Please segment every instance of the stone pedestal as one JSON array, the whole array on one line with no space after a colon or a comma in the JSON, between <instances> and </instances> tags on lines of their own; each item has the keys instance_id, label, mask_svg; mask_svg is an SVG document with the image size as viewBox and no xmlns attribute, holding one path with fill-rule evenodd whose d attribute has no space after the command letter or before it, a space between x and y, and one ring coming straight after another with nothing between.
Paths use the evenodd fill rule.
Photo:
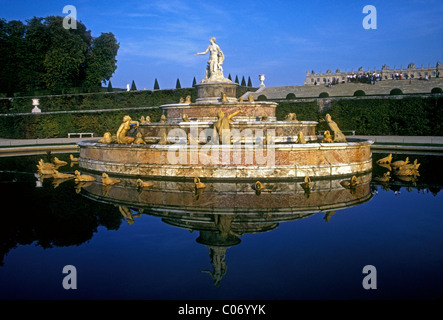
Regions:
<instances>
[{"instance_id":1,"label":"stone pedestal","mask_svg":"<svg viewBox=\"0 0 443 320\"><path fill-rule=\"evenodd\" d=\"M222 93L226 94L228 101L233 102L237 101L236 95L237 89L238 84L233 82L210 82L208 83L203 83L195 85L197 92L197 96L196 103L216 102L220 102Z\"/></svg>"}]
</instances>

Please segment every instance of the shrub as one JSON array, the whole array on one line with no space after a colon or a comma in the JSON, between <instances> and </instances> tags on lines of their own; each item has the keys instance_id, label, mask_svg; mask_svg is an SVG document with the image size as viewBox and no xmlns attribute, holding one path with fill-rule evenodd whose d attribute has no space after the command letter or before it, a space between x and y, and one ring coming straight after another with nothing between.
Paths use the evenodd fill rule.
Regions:
<instances>
[{"instance_id":1,"label":"shrub","mask_svg":"<svg viewBox=\"0 0 443 320\"><path fill-rule=\"evenodd\" d=\"M266 101L267 99L268 98L264 95L259 95L257 99L259 101Z\"/></svg>"},{"instance_id":2,"label":"shrub","mask_svg":"<svg viewBox=\"0 0 443 320\"><path fill-rule=\"evenodd\" d=\"M433 87L435 88L432 88L431 92L432 94L439 93L443 93L443 92L442 88L438 87Z\"/></svg>"},{"instance_id":3,"label":"shrub","mask_svg":"<svg viewBox=\"0 0 443 320\"><path fill-rule=\"evenodd\" d=\"M395 88L390 91L390 95L401 95L403 94L402 90L398 88Z\"/></svg>"},{"instance_id":4,"label":"shrub","mask_svg":"<svg viewBox=\"0 0 443 320\"><path fill-rule=\"evenodd\" d=\"M294 93L291 93L287 94L286 99L288 100L297 98L296 97L296 95Z\"/></svg>"},{"instance_id":5,"label":"shrub","mask_svg":"<svg viewBox=\"0 0 443 320\"><path fill-rule=\"evenodd\" d=\"M364 91L362 90L356 90L353 95L354 96L364 96L366 95Z\"/></svg>"},{"instance_id":6,"label":"shrub","mask_svg":"<svg viewBox=\"0 0 443 320\"><path fill-rule=\"evenodd\" d=\"M319 98L325 98L329 97L329 94L326 92L322 92L319 94Z\"/></svg>"}]
</instances>

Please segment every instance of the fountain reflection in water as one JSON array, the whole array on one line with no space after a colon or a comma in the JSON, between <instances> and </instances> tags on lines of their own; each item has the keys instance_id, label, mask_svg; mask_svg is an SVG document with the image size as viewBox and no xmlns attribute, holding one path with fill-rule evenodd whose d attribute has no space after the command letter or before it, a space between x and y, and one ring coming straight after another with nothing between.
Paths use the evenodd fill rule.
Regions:
<instances>
[{"instance_id":1,"label":"fountain reflection in water","mask_svg":"<svg viewBox=\"0 0 443 320\"><path fill-rule=\"evenodd\" d=\"M187 229L192 232L199 231L199 236L195 241L208 247L213 270L203 270L214 280L214 285L218 286L227 270L226 257L227 249L240 243L243 235L270 231L278 227L279 223L307 218L318 212L324 212L324 221L328 221L339 210L362 204L370 200L372 196L370 185L372 174L368 173L354 177L355 183L351 188L347 183L351 178L332 179L310 179L309 188L306 188L306 179L289 181L266 181L260 182L259 194L257 190L257 182L251 181L236 182L232 181L216 182L206 182L202 188L197 188L197 184L203 184L199 181L151 180L148 188L139 189L137 180L133 178L122 178L120 183L111 188L99 182L99 176L95 182L83 188L81 194L96 201L112 204L117 207L129 225L144 213L159 217L166 223L178 227Z\"/></svg>"}]
</instances>

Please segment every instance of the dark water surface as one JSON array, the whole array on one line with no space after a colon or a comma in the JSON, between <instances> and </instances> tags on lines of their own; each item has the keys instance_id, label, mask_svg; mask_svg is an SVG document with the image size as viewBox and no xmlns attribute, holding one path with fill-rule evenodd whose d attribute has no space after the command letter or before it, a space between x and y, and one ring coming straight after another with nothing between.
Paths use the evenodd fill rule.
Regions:
<instances>
[{"instance_id":1,"label":"dark water surface","mask_svg":"<svg viewBox=\"0 0 443 320\"><path fill-rule=\"evenodd\" d=\"M441 156L394 155L395 160L418 159L420 176L414 181L395 179L387 186L373 180L388 170L375 164L371 174L359 176L360 186L353 191L340 186L339 181L314 181L310 195L302 191L301 182L263 182L266 188L258 195L252 188L254 181L217 183L207 181L205 191L196 194L191 181L156 181L153 188L141 191L134 187L134 181L123 178L121 183L105 191L99 181L76 191L74 180L62 182L55 189L52 177L39 181L35 165L42 156L0 158L0 189L3 207L0 228L0 299L433 299L443 297L443 206ZM367 265L375 266L376 289L365 289L362 284L365 276L362 269ZM67 275L62 269L67 265L75 266L77 289L65 289L62 282ZM58 158L69 162L58 171L72 173L79 165L70 166L69 155L59 153ZM373 154L374 161L387 154Z\"/></svg>"}]
</instances>

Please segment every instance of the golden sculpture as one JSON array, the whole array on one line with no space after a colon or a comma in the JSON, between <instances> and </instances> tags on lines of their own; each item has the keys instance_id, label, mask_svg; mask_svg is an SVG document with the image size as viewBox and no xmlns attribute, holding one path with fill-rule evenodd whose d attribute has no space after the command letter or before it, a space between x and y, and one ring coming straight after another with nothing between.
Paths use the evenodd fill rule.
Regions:
<instances>
[{"instance_id":1,"label":"golden sculpture","mask_svg":"<svg viewBox=\"0 0 443 320\"><path fill-rule=\"evenodd\" d=\"M183 122L190 122L190 121L187 114L183 114L182 118Z\"/></svg>"},{"instance_id":2,"label":"golden sculpture","mask_svg":"<svg viewBox=\"0 0 443 320\"><path fill-rule=\"evenodd\" d=\"M257 191L262 191L264 188L265 190L265 188L260 181L257 181L254 186L254 189Z\"/></svg>"},{"instance_id":3,"label":"golden sculpture","mask_svg":"<svg viewBox=\"0 0 443 320\"><path fill-rule=\"evenodd\" d=\"M341 185L346 188L351 189L356 187L357 185L357 180L356 176L351 176L353 177L349 180L345 180L340 182Z\"/></svg>"},{"instance_id":4,"label":"golden sculpture","mask_svg":"<svg viewBox=\"0 0 443 320\"><path fill-rule=\"evenodd\" d=\"M406 158L403 162L403 160L399 160L391 163L391 166L395 169L405 165L409 163L409 159L407 156Z\"/></svg>"},{"instance_id":5,"label":"golden sculpture","mask_svg":"<svg viewBox=\"0 0 443 320\"><path fill-rule=\"evenodd\" d=\"M202 189L206 187L206 185L204 183L200 182L200 178L196 177L194 179L194 183L195 189Z\"/></svg>"},{"instance_id":6,"label":"golden sculpture","mask_svg":"<svg viewBox=\"0 0 443 320\"><path fill-rule=\"evenodd\" d=\"M376 181L383 182L388 182L391 178L390 172L385 172L387 173L384 173L382 177L376 177L372 178Z\"/></svg>"},{"instance_id":7,"label":"golden sculpture","mask_svg":"<svg viewBox=\"0 0 443 320\"><path fill-rule=\"evenodd\" d=\"M304 181L301 185L302 189L303 187L305 197L308 198L310 197L311 189L311 180L309 176L306 176L304 179Z\"/></svg>"},{"instance_id":8,"label":"golden sculpture","mask_svg":"<svg viewBox=\"0 0 443 320\"><path fill-rule=\"evenodd\" d=\"M157 144L162 145L166 145L170 142L167 139L167 137L166 132L163 132L160 139Z\"/></svg>"},{"instance_id":9,"label":"golden sculpture","mask_svg":"<svg viewBox=\"0 0 443 320\"><path fill-rule=\"evenodd\" d=\"M320 120L323 121L325 121L329 127L332 132L334 136L333 142L345 142L347 141L345 136L344 135L338 127L338 125L332 120L330 115L328 114L326 114L325 119Z\"/></svg>"},{"instance_id":10,"label":"golden sculpture","mask_svg":"<svg viewBox=\"0 0 443 320\"><path fill-rule=\"evenodd\" d=\"M47 162L43 162L45 161L42 159L40 159L39 162L38 168L41 169L45 170L46 169L55 169L55 164Z\"/></svg>"},{"instance_id":11,"label":"golden sculpture","mask_svg":"<svg viewBox=\"0 0 443 320\"><path fill-rule=\"evenodd\" d=\"M183 97L180 97L179 102L181 104L185 102L183 101L185 101Z\"/></svg>"},{"instance_id":12,"label":"golden sculpture","mask_svg":"<svg viewBox=\"0 0 443 320\"><path fill-rule=\"evenodd\" d=\"M135 139L136 138L126 136L131 127L131 124L135 124L137 128L139 126L139 122L137 121L132 121L131 117L127 115L123 117L123 122L120 126L118 130L116 135L117 141L117 143L122 144L127 144L132 143Z\"/></svg>"},{"instance_id":13,"label":"golden sculpture","mask_svg":"<svg viewBox=\"0 0 443 320\"><path fill-rule=\"evenodd\" d=\"M53 162L56 166L62 166L67 164L67 162L62 160L60 160L56 157L54 157Z\"/></svg>"},{"instance_id":14,"label":"golden sculpture","mask_svg":"<svg viewBox=\"0 0 443 320\"><path fill-rule=\"evenodd\" d=\"M266 113L265 112L262 116L261 122L262 121L268 121L268 117Z\"/></svg>"},{"instance_id":15,"label":"golden sculpture","mask_svg":"<svg viewBox=\"0 0 443 320\"><path fill-rule=\"evenodd\" d=\"M151 121L151 120L150 116L146 116L145 119L145 123L150 123Z\"/></svg>"},{"instance_id":16,"label":"golden sculpture","mask_svg":"<svg viewBox=\"0 0 443 320\"><path fill-rule=\"evenodd\" d=\"M218 119L214 124L213 129L218 133L219 137L219 143L224 144L230 144L231 140L230 129L230 120L235 116L240 113L242 113L242 109L227 116L221 111L219 111L217 115Z\"/></svg>"},{"instance_id":17,"label":"golden sculpture","mask_svg":"<svg viewBox=\"0 0 443 320\"><path fill-rule=\"evenodd\" d=\"M112 185L116 184L120 182L120 180L111 178L106 173L102 173L102 183L105 185Z\"/></svg>"},{"instance_id":18,"label":"golden sculpture","mask_svg":"<svg viewBox=\"0 0 443 320\"><path fill-rule=\"evenodd\" d=\"M38 169L38 174L41 175L52 175L54 169L53 168L49 169L42 168L40 165L36 165Z\"/></svg>"},{"instance_id":19,"label":"golden sculpture","mask_svg":"<svg viewBox=\"0 0 443 320\"><path fill-rule=\"evenodd\" d=\"M185 101L185 103L191 103L191 96L189 95L187 95Z\"/></svg>"},{"instance_id":20,"label":"golden sculpture","mask_svg":"<svg viewBox=\"0 0 443 320\"><path fill-rule=\"evenodd\" d=\"M321 142L324 143L330 143L334 142L329 131L327 129L324 133L324 137Z\"/></svg>"},{"instance_id":21,"label":"golden sculpture","mask_svg":"<svg viewBox=\"0 0 443 320\"><path fill-rule=\"evenodd\" d=\"M238 100L238 102L243 102L244 100L242 96L240 96Z\"/></svg>"},{"instance_id":22,"label":"golden sculpture","mask_svg":"<svg viewBox=\"0 0 443 320\"><path fill-rule=\"evenodd\" d=\"M115 141L113 139L110 132L105 132L103 137L99 140L97 141L100 143L105 143L109 144Z\"/></svg>"},{"instance_id":23,"label":"golden sculpture","mask_svg":"<svg viewBox=\"0 0 443 320\"><path fill-rule=\"evenodd\" d=\"M298 121L296 117L296 114L294 113L290 113L286 115L285 120L286 121Z\"/></svg>"},{"instance_id":24,"label":"golden sculpture","mask_svg":"<svg viewBox=\"0 0 443 320\"><path fill-rule=\"evenodd\" d=\"M70 179L75 177L74 175L70 174L61 173L54 169L53 169L52 173L52 177L55 179Z\"/></svg>"},{"instance_id":25,"label":"golden sculpture","mask_svg":"<svg viewBox=\"0 0 443 320\"><path fill-rule=\"evenodd\" d=\"M71 163L72 162L78 162L78 158L74 157L71 153L70 156Z\"/></svg>"},{"instance_id":26,"label":"golden sculpture","mask_svg":"<svg viewBox=\"0 0 443 320\"><path fill-rule=\"evenodd\" d=\"M228 102L227 96L223 91L221 94L221 102Z\"/></svg>"},{"instance_id":27,"label":"golden sculpture","mask_svg":"<svg viewBox=\"0 0 443 320\"><path fill-rule=\"evenodd\" d=\"M163 113L160 118L160 123L166 123L167 122L167 118Z\"/></svg>"},{"instance_id":28,"label":"golden sculpture","mask_svg":"<svg viewBox=\"0 0 443 320\"><path fill-rule=\"evenodd\" d=\"M397 176L420 176L420 175L417 169L413 168L401 168L398 170L394 171L394 174Z\"/></svg>"},{"instance_id":29,"label":"golden sculpture","mask_svg":"<svg viewBox=\"0 0 443 320\"><path fill-rule=\"evenodd\" d=\"M301 184L304 189L310 189L311 187L311 178L308 176L307 175L304 179L304 182Z\"/></svg>"},{"instance_id":30,"label":"golden sculpture","mask_svg":"<svg viewBox=\"0 0 443 320\"><path fill-rule=\"evenodd\" d=\"M153 183L151 182L145 182L140 179L137 179L136 182L137 187L140 188L145 188L153 186Z\"/></svg>"},{"instance_id":31,"label":"golden sculpture","mask_svg":"<svg viewBox=\"0 0 443 320\"><path fill-rule=\"evenodd\" d=\"M251 93L248 97L248 101L250 102L254 102L254 99L252 94Z\"/></svg>"},{"instance_id":32,"label":"golden sculpture","mask_svg":"<svg viewBox=\"0 0 443 320\"><path fill-rule=\"evenodd\" d=\"M140 123L144 123L145 121L145 117L142 115L139 120Z\"/></svg>"},{"instance_id":33,"label":"golden sculpture","mask_svg":"<svg viewBox=\"0 0 443 320\"><path fill-rule=\"evenodd\" d=\"M142 135L141 132L138 132L136 135L136 140L135 138L134 144L146 144L145 140L144 140Z\"/></svg>"},{"instance_id":34,"label":"golden sculpture","mask_svg":"<svg viewBox=\"0 0 443 320\"><path fill-rule=\"evenodd\" d=\"M303 134L302 131L298 131L297 138L297 139L296 143L299 144L305 144L307 143L306 139L305 139Z\"/></svg>"},{"instance_id":35,"label":"golden sculpture","mask_svg":"<svg viewBox=\"0 0 443 320\"><path fill-rule=\"evenodd\" d=\"M390 164L392 160L392 154L389 154L389 155L376 161L377 164Z\"/></svg>"},{"instance_id":36,"label":"golden sculpture","mask_svg":"<svg viewBox=\"0 0 443 320\"><path fill-rule=\"evenodd\" d=\"M56 169L55 168L55 165L52 163L48 162L44 162L43 159L40 159L40 160L37 165L36 164L38 170L38 174L42 176L51 176L52 174L52 170Z\"/></svg>"},{"instance_id":37,"label":"golden sculpture","mask_svg":"<svg viewBox=\"0 0 443 320\"><path fill-rule=\"evenodd\" d=\"M421 164L419 164L417 159L415 159L413 163L409 163L402 165L399 166L394 168L394 169L399 170L407 169L418 170Z\"/></svg>"},{"instance_id":38,"label":"golden sculpture","mask_svg":"<svg viewBox=\"0 0 443 320\"><path fill-rule=\"evenodd\" d=\"M78 183L79 182L91 182L97 180L93 177L88 175L82 175L77 169L74 173L75 176L74 181Z\"/></svg>"}]
</instances>

